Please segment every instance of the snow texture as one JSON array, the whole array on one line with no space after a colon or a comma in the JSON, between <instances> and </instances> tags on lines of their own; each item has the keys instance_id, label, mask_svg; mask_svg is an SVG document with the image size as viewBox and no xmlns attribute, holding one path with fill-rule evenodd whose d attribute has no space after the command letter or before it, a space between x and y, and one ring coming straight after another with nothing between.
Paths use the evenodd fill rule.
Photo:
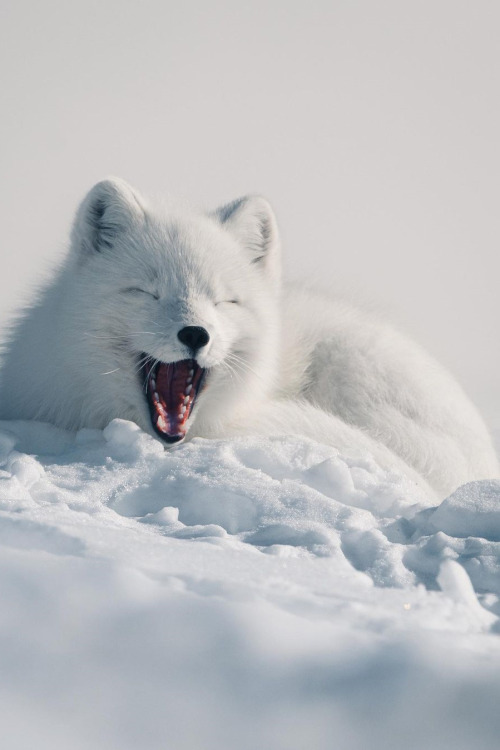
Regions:
<instances>
[{"instance_id":1,"label":"snow texture","mask_svg":"<svg viewBox=\"0 0 500 750\"><path fill-rule=\"evenodd\" d=\"M359 750L497 748L500 731L500 602L500 481L475 482L460 488L437 508L404 477L380 469L369 456L355 459L303 438L242 438L229 441L197 439L169 450L131 423L116 419L103 431L84 429L75 435L41 423L0 422L0 698L3 746L9 750L127 750L324 749Z\"/></svg>"}]
</instances>

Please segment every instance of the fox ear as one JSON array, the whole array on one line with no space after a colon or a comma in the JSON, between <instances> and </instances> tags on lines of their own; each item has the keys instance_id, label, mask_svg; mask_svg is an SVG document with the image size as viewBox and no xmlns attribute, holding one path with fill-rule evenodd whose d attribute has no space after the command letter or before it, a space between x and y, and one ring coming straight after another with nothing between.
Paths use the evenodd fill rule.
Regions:
<instances>
[{"instance_id":1,"label":"fox ear","mask_svg":"<svg viewBox=\"0 0 500 750\"><path fill-rule=\"evenodd\" d=\"M246 196L222 207L216 211L216 215L221 224L251 253L252 262L260 266L274 278L278 281L280 274L280 242L276 219L273 211L267 200L260 196Z\"/></svg>"},{"instance_id":2,"label":"fox ear","mask_svg":"<svg viewBox=\"0 0 500 750\"><path fill-rule=\"evenodd\" d=\"M116 237L123 231L142 220L144 216L144 208L140 198L125 181L117 178L110 178L97 183L88 193L78 209L74 223L71 237L73 245L78 252L87 255L97 252L103 252L113 247Z\"/></svg>"}]
</instances>

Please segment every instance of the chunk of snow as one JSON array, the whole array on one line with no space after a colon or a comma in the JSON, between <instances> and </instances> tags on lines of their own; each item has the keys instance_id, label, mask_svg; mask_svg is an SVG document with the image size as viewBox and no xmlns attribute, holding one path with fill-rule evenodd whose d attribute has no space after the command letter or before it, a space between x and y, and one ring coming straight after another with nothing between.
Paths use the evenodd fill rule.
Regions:
<instances>
[{"instance_id":1,"label":"chunk of snow","mask_svg":"<svg viewBox=\"0 0 500 750\"><path fill-rule=\"evenodd\" d=\"M443 501L433 514L430 521L434 529L443 531L451 536L460 537L475 536L494 541L500 541L500 479L471 482L457 489L450 497Z\"/></svg>"},{"instance_id":2,"label":"chunk of snow","mask_svg":"<svg viewBox=\"0 0 500 750\"><path fill-rule=\"evenodd\" d=\"M464 568L453 560L449 559L442 562L437 581L444 593L456 601L464 604L471 615L476 618L487 627L491 626L497 619L494 615L483 608L480 604L474 591L471 581Z\"/></svg>"}]
</instances>

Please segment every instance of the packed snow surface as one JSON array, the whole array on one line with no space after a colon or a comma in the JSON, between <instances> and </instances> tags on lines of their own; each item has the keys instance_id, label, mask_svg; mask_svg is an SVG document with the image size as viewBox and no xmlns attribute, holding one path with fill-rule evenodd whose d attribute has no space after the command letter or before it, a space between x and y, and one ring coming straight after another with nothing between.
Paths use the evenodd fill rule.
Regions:
<instances>
[{"instance_id":1,"label":"packed snow surface","mask_svg":"<svg viewBox=\"0 0 500 750\"><path fill-rule=\"evenodd\" d=\"M500 481L476 482L460 488L438 507L408 480L379 468L370 457L350 457L303 438L244 438L227 441L194 440L169 450L129 422L115 420L104 431L82 430L75 435L44 424L0 422L0 693L2 746L8 750L157 750L268 750L349 750L498 748L500 733Z\"/></svg>"}]
</instances>

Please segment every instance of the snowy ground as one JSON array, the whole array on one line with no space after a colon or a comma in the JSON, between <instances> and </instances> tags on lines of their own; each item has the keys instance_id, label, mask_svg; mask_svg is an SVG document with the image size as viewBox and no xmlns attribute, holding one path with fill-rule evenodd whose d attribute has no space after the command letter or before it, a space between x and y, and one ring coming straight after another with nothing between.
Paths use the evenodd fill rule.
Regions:
<instances>
[{"instance_id":1,"label":"snowy ground","mask_svg":"<svg viewBox=\"0 0 500 750\"><path fill-rule=\"evenodd\" d=\"M116 420L104 432L84 430L75 436L46 425L0 422L0 700L2 747L8 750L234 750L290 750L497 749L500 741L500 480L464 486L437 509L407 481L381 470L370 460L338 455L331 449L301 438L194 441L168 451L132 424Z\"/></svg>"}]
</instances>

